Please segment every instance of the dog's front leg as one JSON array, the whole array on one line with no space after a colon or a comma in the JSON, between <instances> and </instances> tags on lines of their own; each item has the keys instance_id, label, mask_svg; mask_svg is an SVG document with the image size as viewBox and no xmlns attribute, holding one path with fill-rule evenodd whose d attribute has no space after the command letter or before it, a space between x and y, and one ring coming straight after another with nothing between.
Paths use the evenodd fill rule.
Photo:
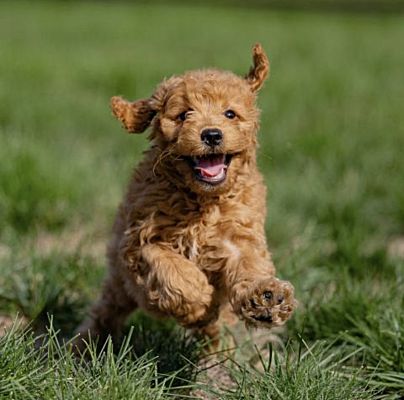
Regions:
<instances>
[{"instance_id":1,"label":"dog's front leg","mask_svg":"<svg viewBox=\"0 0 404 400\"><path fill-rule=\"evenodd\" d=\"M249 245L243 249L240 245L241 250L236 258L230 259L226 266L225 272L228 291L229 296L229 300L236 314L249 325L257 326L261 326L269 328L282 325L288 320L297 304L294 295L294 288L289 282L280 280L275 277L275 268L270 260L269 255L265 250L257 251L253 246Z\"/></svg>"},{"instance_id":2,"label":"dog's front leg","mask_svg":"<svg viewBox=\"0 0 404 400\"><path fill-rule=\"evenodd\" d=\"M142 259L148 267L144 279L144 286L146 298L148 305L167 315L174 317L181 324L186 327L194 327L200 325L204 325L217 318L217 307L213 304L212 295L214 288L210 285L206 276L198 269L196 265L181 255L161 245L155 244L147 244L141 250Z\"/></svg>"}]
</instances>

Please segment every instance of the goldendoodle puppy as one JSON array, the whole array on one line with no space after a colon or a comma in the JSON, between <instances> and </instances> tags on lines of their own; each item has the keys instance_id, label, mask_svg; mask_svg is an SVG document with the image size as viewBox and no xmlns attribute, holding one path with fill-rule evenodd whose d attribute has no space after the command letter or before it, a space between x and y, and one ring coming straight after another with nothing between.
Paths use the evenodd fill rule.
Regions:
<instances>
[{"instance_id":1,"label":"goldendoodle puppy","mask_svg":"<svg viewBox=\"0 0 404 400\"><path fill-rule=\"evenodd\" d=\"M257 44L253 49L253 65L245 78L229 72L212 69L192 71L163 81L149 98L131 102L113 96L111 103L113 113L130 133L141 133L151 126L150 137L151 146L134 172L126 194L118 212L108 252L109 270L100 298L92 308L89 316L78 329L81 338L86 338L88 334L102 337L119 334L126 317L138 307L156 315L173 317L185 328L195 328L212 337L218 333L218 319L222 310L230 305L235 314L249 325L271 327L282 325L290 316L296 304L292 284L275 278L275 269L267 248L264 226L266 211L266 189L256 164L257 135L259 112L256 105L256 96L268 74L269 62L261 46Z\"/></svg>"}]
</instances>

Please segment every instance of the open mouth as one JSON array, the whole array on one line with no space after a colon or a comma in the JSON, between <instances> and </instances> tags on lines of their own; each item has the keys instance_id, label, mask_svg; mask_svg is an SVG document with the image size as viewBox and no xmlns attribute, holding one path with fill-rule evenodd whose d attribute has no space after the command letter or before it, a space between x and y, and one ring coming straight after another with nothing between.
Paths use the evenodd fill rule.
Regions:
<instances>
[{"instance_id":1,"label":"open mouth","mask_svg":"<svg viewBox=\"0 0 404 400\"><path fill-rule=\"evenodd\" d=\"M226 178L227 170L229 166L231 161L232 155L228 154L207 154L209 155L197 156L189 157L188 159L194 171L196 179L202 181L211 185L217 185L223 182Z\"/></svg>"}]
</instances>

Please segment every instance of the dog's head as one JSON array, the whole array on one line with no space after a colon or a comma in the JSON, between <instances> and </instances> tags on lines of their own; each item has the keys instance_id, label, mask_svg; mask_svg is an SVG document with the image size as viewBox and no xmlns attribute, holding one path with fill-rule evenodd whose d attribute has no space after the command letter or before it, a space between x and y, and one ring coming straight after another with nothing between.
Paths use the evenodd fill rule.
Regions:
<instances>
[{"instance_id":1,"label":"dog's head","mask_svg":"<svg viewBox=\"0 0 404 400\"><path fill-rule=\"evenodd\" d=\"M130 133L142 133L152 124L151 140L162 150L158 161L165 160L165 165L170 165L172 176L197 193L219 193L225 191L235 180L255 147L259 113L256 104L256 96L269 72L269 62L261 46L258 44L253 47L253 65L246 77L242 78L230 72L209 69L188 72L180 76L175 76L162 82L150 98L129 102L119 97L112 97L111 104L113 113Z\"/></svg>"}]
</instances>

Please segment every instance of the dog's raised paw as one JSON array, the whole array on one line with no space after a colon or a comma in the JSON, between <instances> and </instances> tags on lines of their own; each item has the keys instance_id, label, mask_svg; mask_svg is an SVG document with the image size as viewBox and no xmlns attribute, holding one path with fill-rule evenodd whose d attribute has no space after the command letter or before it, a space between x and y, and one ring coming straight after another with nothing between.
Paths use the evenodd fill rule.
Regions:
<instances>
[{"instance_id":1,"label":"dog's raised paw","mask_svg":"<svg viewBox=\"0 0 404 400\"><path fill-rule=\"evenodd\" d=\"M247 325L257 326L269 328L283 325L289 318L298 304L294 297L294 288L289 282L279 280L275 278L270 278L256 283L248 290L242 298L240 303L239 314L241 318L245 321Z\"/></svg>"}]
</instances>

